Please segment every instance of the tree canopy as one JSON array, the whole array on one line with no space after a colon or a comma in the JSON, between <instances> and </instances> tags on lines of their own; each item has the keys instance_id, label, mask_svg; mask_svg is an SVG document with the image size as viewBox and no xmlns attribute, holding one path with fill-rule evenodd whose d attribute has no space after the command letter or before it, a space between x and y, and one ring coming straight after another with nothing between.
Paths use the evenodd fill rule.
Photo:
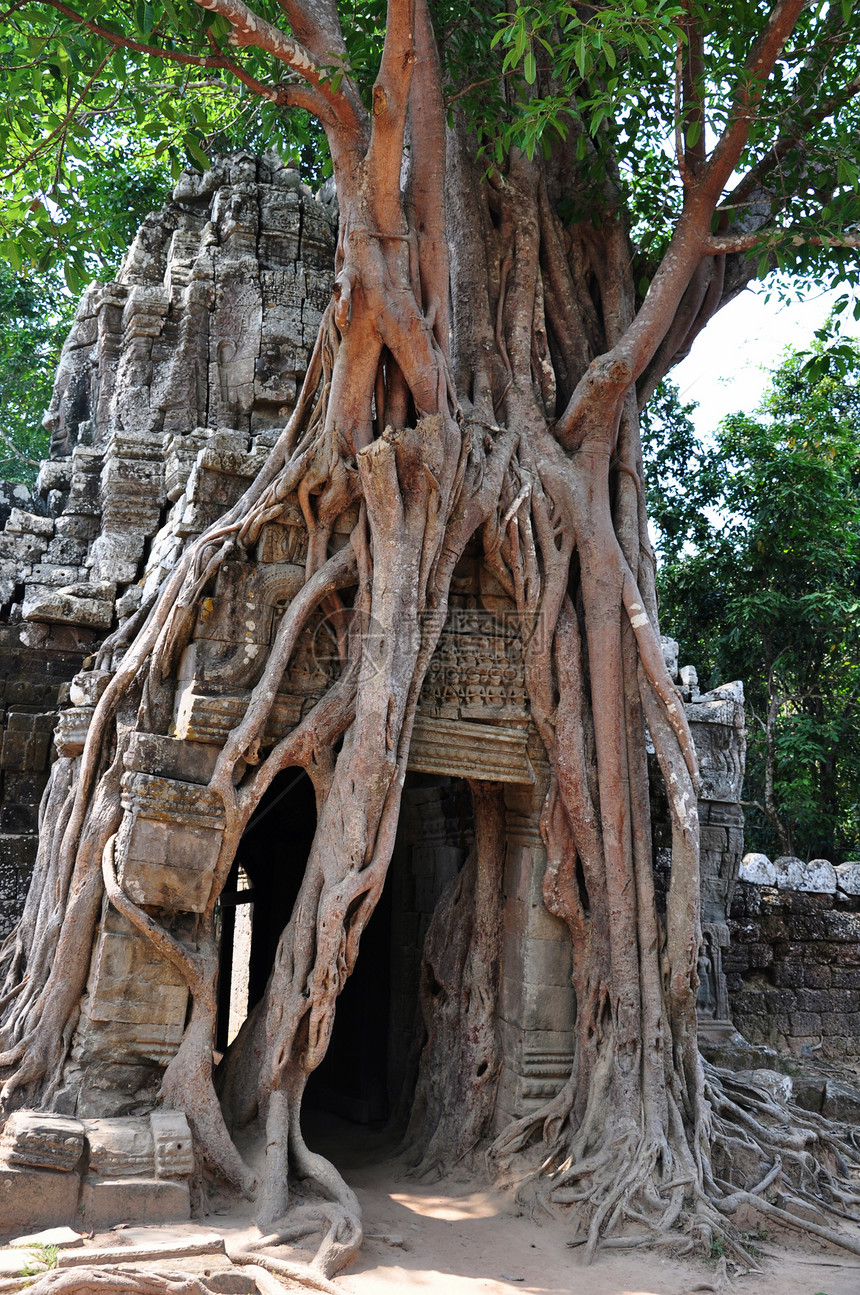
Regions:
<instances>
[{"instance_id":1,"label":"tree canopy","mask_svg":"<svg viewBox=\"0 0 860 1295\"><path fill-rule=\"evenodd\" d=\"M578 172L555 198L565 219L601 222L600 175L609 174L622 185L635 243L637 290L646 291L680 212L685 186L730 121L746 135L731 182L714 218L714 250L754 253L752 262L735 271L738 286L778 264L802 277L833 281L850 274L860 213L857 92L860 76L857 12L850 0L803 6L769 76L759 79L749 60L750 45L759 34L768 7L753 3L722 5L636 0L587 7L546 0L499 12L498 5L436 3L430 7L443 63L447 117L463 119L483 144L486 166L499 165L510 146L548 153L564 139L573 147ZM96 270L89 253L95 246L110 256L117 232L101 220L102 173L120 147L139 170L160 161L177 173L185 165L204 167L214 151L276 145L287 156L300 156L312 177L326 172L326 140L317 120L343 92L367 104L381 56L385 19L381 0L345 5L343 35L302 67L302 18L269 0L254 7L261 20L254 33L231 26L231 17L247 11L240 0L141 0L125 3L18 0L3 13L0 28L0 147L4 201L0 222L0 253L13 267L62 261L74 286Z\"/></svg>"}]
</instances>

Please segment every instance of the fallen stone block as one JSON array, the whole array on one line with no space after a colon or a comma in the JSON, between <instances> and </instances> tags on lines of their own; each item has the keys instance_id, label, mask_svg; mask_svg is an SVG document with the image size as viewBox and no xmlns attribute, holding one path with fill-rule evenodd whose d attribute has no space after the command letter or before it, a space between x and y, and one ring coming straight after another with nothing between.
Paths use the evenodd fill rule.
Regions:
<instances>
[{"instance_id":1,"label":"fallen stone block","mask_svg":"<svg viewBox=\"0 0 860 1295\"><path fill-rule=\"evenodd\" d=\"M824 1099L826 1082L824 1079L798 1077L793 1080L793 1097L794 1103L803 1109L815 1113L821 1113Z\"/></svg>"},{"instance_id":2,"label":"fallen stone block","mask_svg":"<svg viewBox=\"0 0 860 1295\"><path fill-rule=\"evenodd\" d=\"M190 1192L187 1182L170 1179L140 1178L103 1178L90 1175L84 1179L81 1194L80 1219L88 1229L102 1230L124 1221L161 1223L190 1219ZM132 1257L130 1248L122 1255L123 1261ZM115 1262L117 1256L113 1253L111 1260L105 1259L97 1262Z\"/></svg>"},{"instance_id":3,"label":"fallen stone block","mask_svg":"<svg viewBox=\"0 0 860 1295\"><path fill-rule=\"evenodd\" d=\"M18 1234L24 1228L70 1225L77 1218L81 1181L75 1172L56 1172L0 1162L0 1237Z\"/></svg>"},{"instance_id":4,"label":"fallen stone block","mask_svg":"<svg viewBox=\"0 0 860 1295\"><path fill-rule=\"evenodd\" d=\"M829 861L818 859L806 863L801 859L790 856L781 856L775 860L773 865L776 873L776 883L779 889L792 891L833 894L837 888L837 881L835 869Z\"/></svg>"},{"instance_id":5,"label":"fallen stone block","mask_svg":"<svg viewBox=\"0 0 860 1295\"><path fill-rule=\"evenodd\" d=\"M5 529L8 534L30 534L51 538L54 533L54 519L30 513L18 508L12 508Z\"/></svg>"},{"instance_id":6,"label":"fallen stone block","mask_svg":"<svg viewBox=\"0 0 860 1295\"><path fill-rule=\"evenodd\" d=\"M16 1111L8 1116L0 1142L0 1158L10 1165L20 1165L66 1172L73 1170L80 1159L84 1148L84 1125L79 1121L69 1117L26 1111Z\"/></svg>"},{"instance_id":7,"label":"fallen stone block","mask_svg":"<svg viewBox=\"0 0 860 1295\"><path fill-rule=\"evenodd\" d=\"M13 1247L44 1246L55 1246L59 1248L79 1247L83 1245L83 1238L82 1234L69 1227L58 1227L47 1229L12 1239L8 1244Z\"/></svg>"},{"instance_id":8,"label":"fallen stone block","mask_svg":"<svg viewBox=\"0 0 860 1295\"><path fill-rule=\"evenodd\" d=\"M838 889L846 894L854 896L860 895L860 861L846 861L835 868Z\"/></svg>"},{"instance_id":9,"label":"fallen stone block","mask_svg":"<svg viewBox=\"0 0 860 1295\"><path fill-rule=\"evenodd\" d=\"M740 865L739 880L762 886L775 886L777 874L774 865L766 855L759 853L752 852L745 855Z\"/></svg>"},{"instance_id":10,"label":"fallen stone block","mask_svg":"<svg viewBox=\"0 0 860 1295\"><path fill-rule=\"evenodd\" d=\"M33 1251L16 1245L15 1248L0 1250L0 1277L7 1277L28 1276L46 1270L47 1265L35 1255Z\"/></svg>"},{"instance_id":11,"label":"fallen stone block","mask_svg":"<svg viewBox=\"0 0 860 1295\"><path fill-rule=\"evenodd\" d=\"M209 1273L206 1278L206 1287L217 1295L258 1295L259 1288L253 1276L238 1269L224 1269Z\"/></svg>"},{"instance_id":12,"label":"fallen stone block","mask_svg":"<svg viewBox=\"0 0 860 1295\"><path fill-rule=\"evenodd\" d=\"M826 1118L853 1124L860 1124L860 1089L836 1080L828 1079L825 1086L824 1098L821 1109L822 1115Z\"/></svg>"},{"instance_id":13,"label":"fallen stone block","mask_svg":"<svg viewBox=\"0 0 860 1295\"><path fill-rule=\"evenodd\" d=\"M751 1084L765 1089L778 1101L791 1101L793 1093L793 1086L791 1077L774 1070L763 1068L737 1071L732 1078L736 1081Z\"/></svg>"}]
</instances>

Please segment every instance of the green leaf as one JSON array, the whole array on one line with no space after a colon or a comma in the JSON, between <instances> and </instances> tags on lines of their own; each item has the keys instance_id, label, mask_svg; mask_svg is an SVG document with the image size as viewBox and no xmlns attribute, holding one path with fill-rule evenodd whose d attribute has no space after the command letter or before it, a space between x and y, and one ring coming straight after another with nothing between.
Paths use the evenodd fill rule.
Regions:
<instances>
[{"instance_id":1,"label":"green leaf","mask_svg":"<svg viewBox=\"0 0 860 1295\"><path fill-rule=\"evenodd\" d=\"M210 166L210 162L200 143L193 134L189 132L183 136L183 143L188 154L193 161L204 171L208 170Z\"/></svg>"}]
</instances>

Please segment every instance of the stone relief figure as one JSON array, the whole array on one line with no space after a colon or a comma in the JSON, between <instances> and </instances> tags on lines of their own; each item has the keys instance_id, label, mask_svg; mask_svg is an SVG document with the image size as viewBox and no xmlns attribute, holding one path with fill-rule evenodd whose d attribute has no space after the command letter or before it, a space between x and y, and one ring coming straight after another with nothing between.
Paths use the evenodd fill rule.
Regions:
<instances>
[{"instance_id":1,"label":"stone relief figure","mask_svg":"<svg viewBox=\"0 0 860 1295\"><path fill-rule=\"evenodd\" d=\"M696 1005L698 1017L705 1019L714 1019L717 1014L717 997L715 979L715 967L709 940L705 937L700 948L697 964L697 972L699 980L699 986Z\"/></svg>"}]
</instances>

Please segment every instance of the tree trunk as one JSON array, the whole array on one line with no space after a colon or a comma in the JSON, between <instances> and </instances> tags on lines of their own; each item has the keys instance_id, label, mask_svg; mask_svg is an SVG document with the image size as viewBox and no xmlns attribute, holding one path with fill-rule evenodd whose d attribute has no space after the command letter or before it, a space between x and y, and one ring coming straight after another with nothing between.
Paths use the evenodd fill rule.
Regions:
<instances>
[{"instance_id":1,"label":"tree trunk","mask_svg":"<svg viewBox=\"0 0 860 1295\"><path fill-rule=\"evenodd\" d=\"M192 991L193 1009L181 1049L164 1078L164 1099L187 1110L200 1151L256 1201L259 1221L280 1241L307 1232L310 1220L326 1231L312 1274L317 1286L351 1259L362 1239L356 1199L334 1168L304 1145L299 1119L306 1079L326 1054L338 995L352 970L390 862L418 695L447 614L451 575L469 540L479 538L483 562L521 616L529 707L551 768L542 826L548 857L544 902L571 930L577 1003L575 1060L568 1084L543 1112L508 1129L493 1147L497 1166L560 1203L574 1204L589 1257L606 1235L633 1226L649 1240L684 1218L693 1235L729 1228L720 1212L728 1188L710 1171L710 1136L735 1120L751 1136L741 1091L728 1096L697 1055L695 1011L700 936L696 760L680 697L663 664L643 493L635 384L665 369L718 303L702 284L715 205L746 139L735 119L685 195L684 213L638 313L619 182L608 160L599 193L600 221L562 224L558 199L574 197L596 162L595 144L577 128L544 159L530 161L517 150L490 172L460 120L445 132L440 73L425 0L389 0L385 50L368 115L347 75L341 88L308 74L331 144L341 210L335 289L296 411L260 476L236 506L184 553L137 632L98 707L78 773L56 766L39 866L58 899L53 909L34 898L9 956L3 1041L6 1101L24 1085L31 1100L47 1101L63 1065L103 892L174 965ZM112 863L126 722L147 731L171 710L179 654L189 639L196 607L229 554L250 554L262 529L296 497L309 531L307 582L286 610L244 717L223 746L209 786L224 803L227 826L194 950L177 942L121 891ZM428 1039L411 1130L428 1172L460 1160L487 1131L498 1067L494 1023L502 863L501 792L474 783L476 850L433 918L423 993ZM289 765L308 770L319 800L317 833L263 1002L247 1022L226 1063L220 1095L232 1122L265 1116L267 1163L259 1185L233 1144L213 1087L214 909L244 827L275 775ZM341 625L341 677L289 736L265 748L265 725L301 630L321 607ZM673 871L664 922L654 907L644 726L648 726L667 786L673 823ZM306 8L287 2L299 35L320 58L338 47L337 13L326 3ZM767 75L802 4L784 3L755 48L755 77ZM206 0L229 18L238 43L261 43L268 29L237 0ZM329 554L333 524L359 501L349 546ZM296 1205L289 1194L296 1177L315 1185L324 1203ZM755 1133L770 1151L783 1146L770 1109ZM806 1183L809 1162L785 1155L785 1172Z\"/></svg>"}]
</instances>

